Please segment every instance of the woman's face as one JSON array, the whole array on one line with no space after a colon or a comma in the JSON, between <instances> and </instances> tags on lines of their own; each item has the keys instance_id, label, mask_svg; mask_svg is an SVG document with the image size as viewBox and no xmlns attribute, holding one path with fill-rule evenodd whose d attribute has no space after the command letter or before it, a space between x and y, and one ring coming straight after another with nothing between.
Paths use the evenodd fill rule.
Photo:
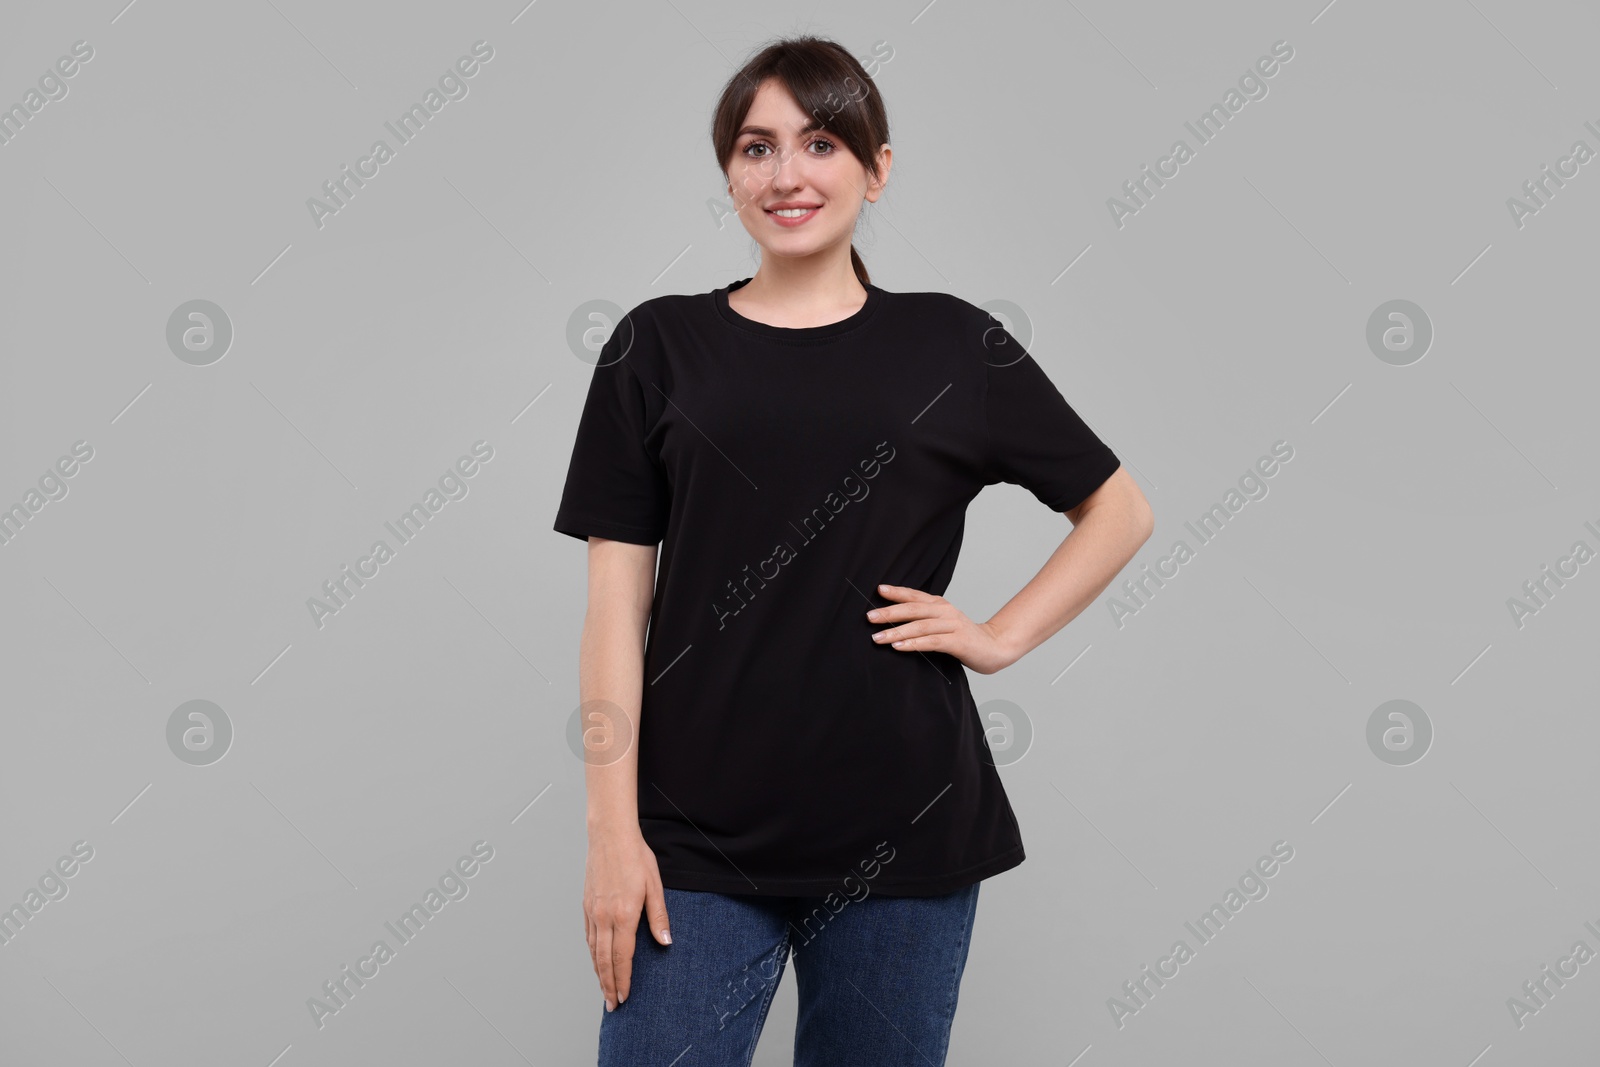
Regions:
<instances>
[{"instance_id":1,"label":"woman's face","mask_svg":"<svg viewBox=\"0 0 1600 1067\"><path fill-rule=\"evenodd\" d=\"M771 78L759 87L737 138L728 171L734 202L744 226L766 253L787 257L804 257L843 242L848 246L863 200L876 201L883 186L866 172L862 162L825 128L818 128L830 115L807 115L781 83ZM883 178L887 179L889 148L882 148Z\"/></svg>"}]
</instances>

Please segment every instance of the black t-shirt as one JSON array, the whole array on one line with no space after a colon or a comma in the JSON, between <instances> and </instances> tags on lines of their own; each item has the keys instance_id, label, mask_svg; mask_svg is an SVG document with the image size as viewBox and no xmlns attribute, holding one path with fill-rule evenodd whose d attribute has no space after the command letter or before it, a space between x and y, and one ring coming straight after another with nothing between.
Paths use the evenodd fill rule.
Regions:
<instances>
[{"instance_id":1,"label":"black t-shirt","mask_svg":"<svg viewBox=\"0 0 1600 1067\"><path fill-rule=\"evenodd\" d=\"M1077 506L1121 465L1017 340L986 312L951 294L890 292L873 285L861 310L831 325L786 329L742 317L726 300L748 278L705 294L657 296L633 308L607 341L592 375L554 528L570 536L662 545L646 647L639 738L638 810L641 829L667 887L741 894L827 896L865 883L886 896L945 894L1016 866L1025 859L1020 830L989 752L963 664L947 653L896 650L869 637L894 623L872 623L864 613L891 602L876 591L880 582L943 595L954 573L967 505L986 484L1021 484L1057 514Z\"/></svg>"}]
</instances>

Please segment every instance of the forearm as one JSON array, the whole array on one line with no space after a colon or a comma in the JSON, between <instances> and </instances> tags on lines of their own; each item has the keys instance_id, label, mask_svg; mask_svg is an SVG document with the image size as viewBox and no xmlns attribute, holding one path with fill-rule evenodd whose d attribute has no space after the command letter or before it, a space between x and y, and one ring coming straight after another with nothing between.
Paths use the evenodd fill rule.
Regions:
<instances>
[{"instance_id":1,"label":"forearm","mask_svg":"<svg viewBox=\"0 0 1600 1067\"><path fill-rule=\"evenodd\" d=\"M583 718L588 833L592 837L600 833L638 830L637 787L639 736L643 675L644 624L624 612L591 608L585 618L580 644L579 684Z\"/></svg>"},{"instance_id":2,"label":"forearm","mask_svg":"<svg viewBox=\"0 0 1600 1067\"><path fill-rule=\"evenodd\" d=\"M1007 649L1009 661L1014 662L1058 632L1090 605L1109 585L1151 534L1152 521L1148 506L1138 493L1110 499L1084 511L1074 527L1036 575L987 622Z\"/></svg>"}]
</instances>

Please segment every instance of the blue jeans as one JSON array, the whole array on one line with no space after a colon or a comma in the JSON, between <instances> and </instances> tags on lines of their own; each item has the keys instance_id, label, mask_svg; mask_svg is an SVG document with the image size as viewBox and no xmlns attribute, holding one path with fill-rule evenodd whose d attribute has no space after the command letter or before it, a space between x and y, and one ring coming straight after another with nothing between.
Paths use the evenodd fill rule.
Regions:
<instances>
[{"instance_id":1,"label":"blue jeans","mask_svg":"<svg viewBox=\"0 0 1600 1067\"><path fill-rule=\"evenodd\" d=\"M927 897L869 895L860 899L811 897L778 897L664 889L673 943L659 945L642 919L636 936L628 998L609 1013L601 1004L599 1067L748 1067L789 954L794 956L798 998L794 1067L940 1067L944 1065L981 882L947 895Z\"/></svg>"}]
</instances>

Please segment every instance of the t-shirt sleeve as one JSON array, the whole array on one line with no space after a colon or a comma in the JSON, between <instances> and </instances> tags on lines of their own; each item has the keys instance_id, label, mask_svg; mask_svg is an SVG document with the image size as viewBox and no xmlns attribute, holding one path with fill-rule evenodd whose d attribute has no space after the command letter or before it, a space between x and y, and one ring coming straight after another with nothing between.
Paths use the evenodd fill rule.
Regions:
<instances>
[{"instance_id":1,"label":"t-shirt sleeve","mask_svg":"<svg viewBox=\"0 0 1600 1067\"><path fill-rule=\"evenodd\" d=\"M664 537L670 508L670 489L665 470L645 446L647 411L644 385L625 358L619 358L618 331L605 344L592 374L553 529L583 540L593 536L646 545L658 544Z\"/></svg>"},{"instance_id":2,"label":"t-shirt sleeve","mask_svg":"<svg viewBox=\"0 0 1600 1067\"><path fill-rule=\"evenodd\" d=\"M1079 505L1120 467L1120 460L1071 407L1045 371L1009 332L990 318L984 336L983 353L986 381L984 412L986 438L985 461L985 485L1002 481L1022 486L1052 510L1063 513Z\"/></svg>"}]
</instances>

